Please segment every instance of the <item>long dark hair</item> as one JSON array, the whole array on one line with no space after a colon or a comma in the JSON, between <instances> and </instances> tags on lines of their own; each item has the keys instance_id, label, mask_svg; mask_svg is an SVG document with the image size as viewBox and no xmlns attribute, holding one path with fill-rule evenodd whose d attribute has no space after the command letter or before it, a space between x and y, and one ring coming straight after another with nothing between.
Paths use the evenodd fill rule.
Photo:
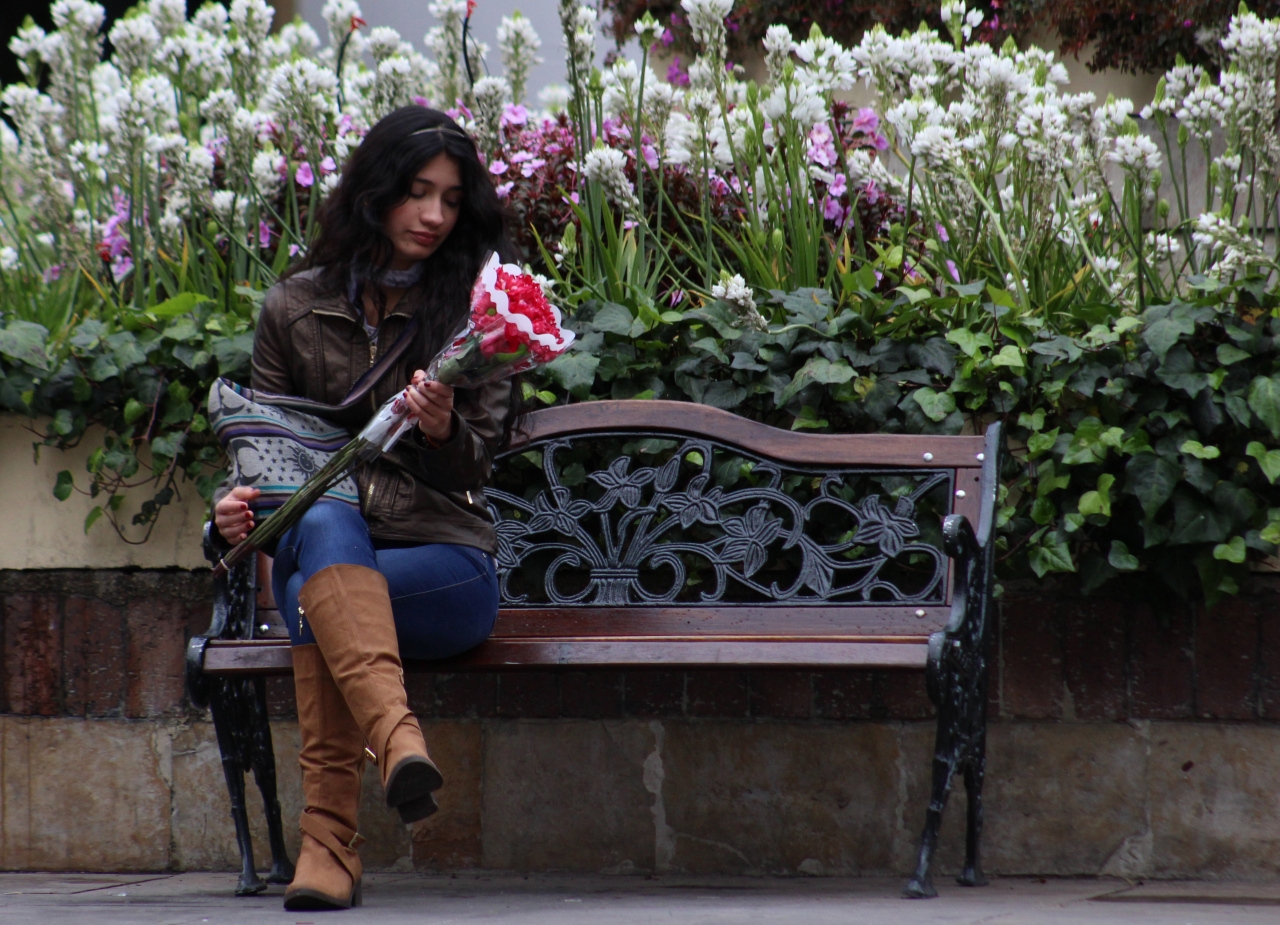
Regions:
<instances>
[{"instance_id":1,"label":"long dark hair","mask_svg":"<svg viewBox=\"0 0 1280 925\"><path fill-rule=\"evenodd\" d=\"M302 262L287 270L286 277L304 269L317 268L319 286L328 291L346 293L353 275L358 279L375 278L390 267L395 250L383 227L387 213L407 199L420 168L438 155L447 154L458 164L463 190L460 212L454 228L425 263L425 297L418 312L419 333L410 355L421 357L423 365L461 325L468 312L471 287L491 251L508 260L511 251L506 232L506 216L489 175L480 160L475 145L451 117L439 111L414 104L391 112L374 125L345 165L340 181L318 213L319 236ZM376 287L372 293L380 314L386 306L382 294Z\"/></svg>"}]
</instances>

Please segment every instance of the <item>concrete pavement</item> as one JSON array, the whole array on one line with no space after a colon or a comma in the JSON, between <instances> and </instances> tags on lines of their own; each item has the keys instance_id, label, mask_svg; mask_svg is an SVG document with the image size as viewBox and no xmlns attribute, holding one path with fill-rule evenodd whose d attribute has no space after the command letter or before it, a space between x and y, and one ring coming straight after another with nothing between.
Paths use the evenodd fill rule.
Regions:
<instances>
[{"instance_id":1,"label":"concrete pavement","mask_svg":"<svg viewBox=\"0 0 1280 925\"><path fill-rule=\"evenodd\" d=\"M899 899L900 879L623 877L487 874L432 875L375 873L366 878L364 907L340 914L288 913L281 908L282 886L258 897L234 898L232 873L202 873L137 875L0 873L0 921L7 925L302 925L319 922L348 925L422 923L519 923L523 925L636 925L659 922L704 925L747 923L766 925L855 925L889 923L896 925L1114 925L1253 925L1280 919L1280 884L1184 882L1134 884L1106 879L998 879L984 889L964 889L942 881L940 898L928 902Z\"/></svg>"}]
</instances>

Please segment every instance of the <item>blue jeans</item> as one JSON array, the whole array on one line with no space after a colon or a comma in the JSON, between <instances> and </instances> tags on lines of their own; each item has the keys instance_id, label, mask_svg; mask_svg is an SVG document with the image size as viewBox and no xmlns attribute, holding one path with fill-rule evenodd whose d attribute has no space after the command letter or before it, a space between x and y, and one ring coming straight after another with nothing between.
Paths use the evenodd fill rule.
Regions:
<instances>
[{"instance_id":1,"label":"blue jeans","mask_svg":"<svg viewBox=\"0 0 1280 925\"><path fill-rule=\"evenodd\" d=\"M272 572L273 591L295 645L316 643L309 623L299 632L298 597L303 584L313 575L334 564L348 564L377 569L387 580L402 659L439 659L459 654L483 642L492 631L497 612L499 593L493 558L482 550L463 545L443 544L381 547L371 539L366 522L356 508L340 502L321 500L314 504L278 541Z\"/></svg>"}]
</instances>

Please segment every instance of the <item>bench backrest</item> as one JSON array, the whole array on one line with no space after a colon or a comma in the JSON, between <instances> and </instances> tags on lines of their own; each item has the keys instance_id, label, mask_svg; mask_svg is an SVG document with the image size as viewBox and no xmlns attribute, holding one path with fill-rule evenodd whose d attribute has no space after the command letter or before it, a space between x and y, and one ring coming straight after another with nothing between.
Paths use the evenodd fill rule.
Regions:
<instances>
[{"instance_id":1,"label":"bench backrest","mask_svg":"<svg viewBox=\"0 0 1280 925\"><path fill-rule=\"evenodd\" d=\"M942 519L961 513L982 533L983 497L994 500L994 484L983 486L984 461L991 447L983 436L819 435L780 430L708 406L668 401L601 401L545 409L529 415L518 442L499 459L487 502L498 525L502 607L495 638L584 636L923 637L947 624L953 577L942 539Z\"/></svg>"}]
</instances>

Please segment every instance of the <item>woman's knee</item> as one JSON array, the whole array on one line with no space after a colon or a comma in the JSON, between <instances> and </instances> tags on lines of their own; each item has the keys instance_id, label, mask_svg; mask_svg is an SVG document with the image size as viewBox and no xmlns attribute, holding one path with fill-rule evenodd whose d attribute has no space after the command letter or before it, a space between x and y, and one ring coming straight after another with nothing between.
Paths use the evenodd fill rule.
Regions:
<instances>
[{"instance_id":1,"label":"woman's knee","mask_svg":"<svg viewBox=\"0 0 1280 925\"><path fill-rule=\"evenodd\" d=\"M356 534L367 535L367 526L358 509L351 505L342 502L329 500L320 500L309 507L298 520L294 528L305 535L341 534L345 535Z\"/></svg>"}]
</instances>

